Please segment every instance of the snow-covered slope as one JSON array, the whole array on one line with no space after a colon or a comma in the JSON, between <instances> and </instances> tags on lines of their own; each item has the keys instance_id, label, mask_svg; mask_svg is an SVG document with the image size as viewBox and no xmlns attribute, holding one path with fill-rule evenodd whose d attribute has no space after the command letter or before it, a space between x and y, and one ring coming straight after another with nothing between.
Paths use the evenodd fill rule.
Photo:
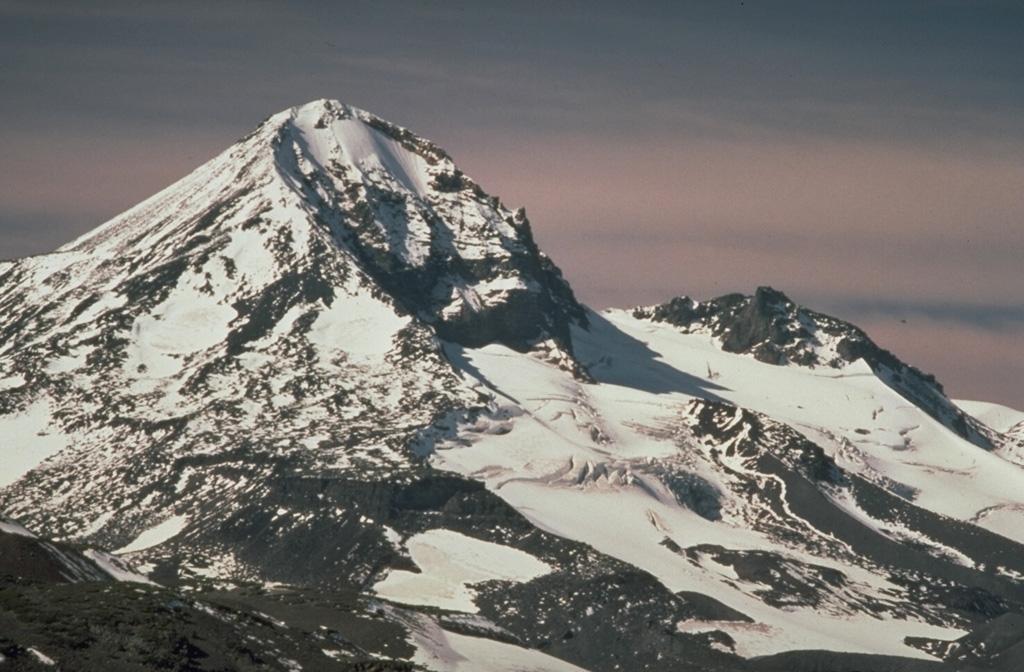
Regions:
<instances>
[{"instance_id":1,"label":"snow-covered slope","mask_svg":"<svg viewBox=\"0 0 1024 672\"><path fill-rule=\"evenodd\" d=\"M462 173L439 147L371 115L333 101L319 101L270 117L249 136L178 183L53 254L0 264L0 510L47 537L114 551L162 583L264 592L288 584L305 596L307 612L281 611L281 624L318 633L309 613L333 623L338 611L317 601L356 590L382 627L405 632L405 657L432 669L482 669L499 657L511 669L769 669L866 660L898 670L953 653L952 643L996 616L1024 611L1024 413L947 400L938 382L876 346L856 327L800 307L775 290L598 314L579 306L557 268L536 247L523 211L511 212ZM351 662L371 654L350 648L336 655Z\"/></svg>"},{"instance_id":2,"label":"snow-covered slope","mask_svg":"<svg viewBox=\"0 0 1024 672\"><path fill-rule=\"evenodd\" d=\"M897 393L861 359L836 368L764 363L753 356L728 353L711 333L682 333L677 327L619 311L589 317L589 329L573 333L576 352L598 383L584 384L547 365L496 345L474 350L449 345L450 355L491 400L485 411L454 415L420 447L437 467L480 479L543 529L590 544L597 550L649 571L672 590L707 594L753 618L758 628L743 622L714 626L730 634L743 655L762 655L811 645L830 649L908 655L905 636L938 636L935 626L945 624L948 640L968 621L950 616L948 593L921 591L921 582L973 582L976 589L1000 591L1024 572L1019 552L1024 470L963 438ZM985 568L987 576L971 578L965 569ZM683 623L683 631L700 631L708 626Z\"/></svg>"},{"instance_id":3,"label":"snow-covered slope","mask_svg":"<svg viewBox=\"0 0 1024 672\"><path fill-rule=\"evenodd\" d=\"M438 410L474 404L438 350L435 333L469 345L495 341L519 348L547 340L553 353L569 348L568 322L583 315L558 273L535 248L523 213L511 213L462 175L440 149L370 115L327 100L271 117L247 138L178 183L56 253L23 260L0 276L2 410L0 432L7 438L6 511L57 537L96 541L114 549L141 550L209 528L208 517L223 518L225 498L242 508L262 500L274 473L338 473L356 465L363 474L408 464L402 445L409 428L429 423ZM231 548L216 549L205 539L195 545L237 574L246 566Z\"/></svg>"},{"instance_id":4,"label":"snow-covered slope","mask_svg":"<svg viewBox=\"0 0 1024 672\"><path fill-rule=\"evenodd\" d=\"M982 424L959 409L944 396L942 387L932 376L902 362L891 353L880 348L861 330L853 325L794 304L782 293L767 287L759 287L753 296L733 294L698 303L686 297L678 297L663 305L634 311L636 317L672 324L686 333L711 335L728 352L750 354L760 361L777 365L790 363L807 367L825 366L838 369L859 360L867 364L878 378L906 399L963 437L983 448L993 448L991 438Z\"/></svg>"}]
</instances>

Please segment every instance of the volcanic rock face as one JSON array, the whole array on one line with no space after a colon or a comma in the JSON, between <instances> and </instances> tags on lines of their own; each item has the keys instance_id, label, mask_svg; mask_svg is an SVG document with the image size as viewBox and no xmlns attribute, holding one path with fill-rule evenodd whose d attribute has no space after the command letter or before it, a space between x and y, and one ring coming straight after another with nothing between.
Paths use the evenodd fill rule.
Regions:
<instances>
[{"instance_id":1,"label":"volcanic rock face","mask_svg":"<svg viewBox=\"0 0 1024 672\"><path fill-rule=\"evenodd\" d=\"M719 340L725 352L752 354L758 361L778 365L790 363L807 367L824 366L838 369L859 360L865 361L877 376L896 391L968 440L990 450L993 446L992 436L985 427L949 402L934 377L902 362L891 353L879 347L860 329L853 325L794 304L782 293L769 287L760 287L753 296L730 294L704 302L695 302L687 297L678 297L663 305L634 310L635 317L676 325L686 333L709 333Z\"/></svg>"},{"instance_id":2,"label":"volcanic rock face","mask_svg":"<svg viewBox=\"0 0 1024 672\"><path fill-rule=\"evenodd\" d=\"M7 509L31 524L42 524L42 509L49 511L44 530L65 537L85 538L118 549L155 523L195 523L208 515L209 493L243 502L264 500L280 475L302 470L385 469L410 462L401 447L409 428L429 423L438 412L471 404L439 348L436 336L477 346L496 341L521 349L549 338L553 349L571 350L567 325L583 313L553 266L535 249L524 214L509 212L460 173L440 149L367 114L328 100L273 116L240 143L171 188L56 253L6 265L1 274L5 372L4 410L36 422L63 458L21 481ZM133 483L133 496L123 499L124 483Z\"/></svg>"},{"instance_id":3,"label":"volcanic rock face","mask_svg":"<svg viewBox=\"0 0 1024 672\"><path fill-rule=\"evenodd\" d=\"M0 655L29 661L36 650L66 665L95 666L133 636L132 663L253 669L489 669L488 665L547 670L699 669L944 669L938 659L998 667L980 644L999 632L999 652L1012 650L1024 601L1024 478L1019 447L1024 414L974 405L976 415L1001 419L990 426L948 401L936 381L876 346L856 327L800 307L775 290L598 314L581 306L553 263L536 248L524 211L511 212L462 173L439 147L376 117L333 101L319 101L272 116L240 142L173 186L55 253L0 264L0 510L40 536L12 535L13 519L0 522L0 622L17 640L0 640ZM146 581L141 620L132 634L120 618L129 591L53 587L55 581L109 582L110 577ZM62 603L102 605L86 621L60 636L46 630ZM28 572L26 553L46 560Z\"/></svg>"}]
</instances>

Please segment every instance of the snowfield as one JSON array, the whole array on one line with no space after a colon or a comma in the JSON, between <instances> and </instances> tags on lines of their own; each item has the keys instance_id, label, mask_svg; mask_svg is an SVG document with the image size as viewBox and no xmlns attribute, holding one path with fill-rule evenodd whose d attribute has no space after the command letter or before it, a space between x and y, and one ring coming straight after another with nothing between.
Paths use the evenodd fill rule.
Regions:
<instances>
[{"instance_id":1,"label":"snowfield","mask_svg":"<svg viewBox=\"0 0 1024 672\"><path fill-rule=\"evenodd\" d=\"M779 542L747 527L745 519L711 521L680 504L648 468L652 461L681 461L725 495L730 489L708 465L694 459L679 427L692 399L710 398L759 412L792 426L823 448L845 470L872 478L880 473L916 491L915 505L1024 541L1024 507L1016 505L1024 488L1024 470L959 438L887 387L860 360L841 369L768 365L748 356L726 353L706 334L682 334L670 326L639 320L622 310L592 316L590 329L573 331L576 353L598 382L584 385L554 365L497 345L472 350L446 343L446 350L470 384L492 399L487 413L469 420L453 418L454 432L435 443L431 464L480 480L542 529L590 544L600 551L653 573L672 591L701 591L752 617L756 624L715 625L732 636L743 656L765 655L805 647L930 658L902 643L907 636L955 639L964 631L905 619L896 629L888 619L850 613L840 605L779 610L751 595L759 586L740 581L730 566L694 563L669 549L666 539L683 548L706 544L751 551L777 549ZM883 601L898 588L870 571L855 571L846 563L790 547L783 552L799 562L827 566L846 573L861 591ZM914 539L916 534L890 522L876 520L838 493L834 502L865 525L893 538ZM967 566L973 562L952 548L936 548Z\"/></svg>"},{"instance_id":2,"label":"snowfield","mask_svg":"<svg viewBox=\"0 0 1024 672\"><path fill-rule=\"evenodd\" d=\"M164 521L143 532L129 544L115 551L116 554L125 554L146 549L160 544L180 533L187 525L188 517L184 515L170 516Z\"/></svg>"},{"instance_id":3,"label":"snowfield","mask_svg":"<svg viewBox=\"0 0 1024 672\"><path fill-rule=\"evenodd\" d=\"M548 573L551 569L548 565L522 551L472 538L450 530L438 529L419 534L404 542L421 573L394 570L382 581L374 585L374 592L378 595L404 604L427 605L475 614L477 608L473 601L475 594L470 584L490 580L525 582Z\"/></svg>"}]
</instances>

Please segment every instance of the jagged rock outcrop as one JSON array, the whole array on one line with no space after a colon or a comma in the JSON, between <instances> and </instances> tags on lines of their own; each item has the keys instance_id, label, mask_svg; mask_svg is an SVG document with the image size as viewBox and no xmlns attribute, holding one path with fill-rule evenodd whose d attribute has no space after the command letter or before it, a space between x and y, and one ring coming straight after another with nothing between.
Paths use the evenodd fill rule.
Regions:
<instances>
[{"instance_id":1,"label":"jagged rock outcrop","mask_svg":"<svg viewBox=\"0 0 1024 672\"><path fill-rule=\"evenodd\" d=\"M768 287L759 287L754 295L730 294L698 303L687 297L677 297L662 305L636 309L633 314L639 318L672 324L687 333L707 332L719 340L723 351L753 355L758 361L776 365L823 366L839 368L862 358L877 376L896 391L965 438L986 449L994 448L991 434L985 427L959 409L946 398L942 386L933 376L903 362L890 352L879 347L859 327L795 304L783 293Z\"/></svg>"}]
</instances>

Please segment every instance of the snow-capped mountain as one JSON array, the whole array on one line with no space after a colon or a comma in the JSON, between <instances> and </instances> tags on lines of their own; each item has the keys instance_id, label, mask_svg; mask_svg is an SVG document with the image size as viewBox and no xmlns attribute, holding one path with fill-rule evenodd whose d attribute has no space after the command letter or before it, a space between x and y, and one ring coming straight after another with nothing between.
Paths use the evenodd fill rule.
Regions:
<instances>
[{"instance_id":1,"label":"snow-capped mountain","mask_svg":"<svg viewBox=\"0 0 1024 672\"><path fill-rule=\"evenodd\" d=\"M236 624L257 612L288 631L303 659L263 656L271 668L344 669L373 660L392 669L687 670L1016 668L1024 627L1024 413L983 404L952 403L935 380L878 347L854 326L798 306L771 288L700 303L682 297L654 307L596 313L579 304L555 265L536 248L524 211L512 212L461 172L439 147L368 113L331 101L319 101L272 116L241 141L176 184L54 253L0 264L0 511L35 534L84 551L104 580L132 563L152 581L182 591L207 589ZM29 643L59 662L59 644ZM15 609L1 619L31 620Z\"/></svg>"}]
</instances>

